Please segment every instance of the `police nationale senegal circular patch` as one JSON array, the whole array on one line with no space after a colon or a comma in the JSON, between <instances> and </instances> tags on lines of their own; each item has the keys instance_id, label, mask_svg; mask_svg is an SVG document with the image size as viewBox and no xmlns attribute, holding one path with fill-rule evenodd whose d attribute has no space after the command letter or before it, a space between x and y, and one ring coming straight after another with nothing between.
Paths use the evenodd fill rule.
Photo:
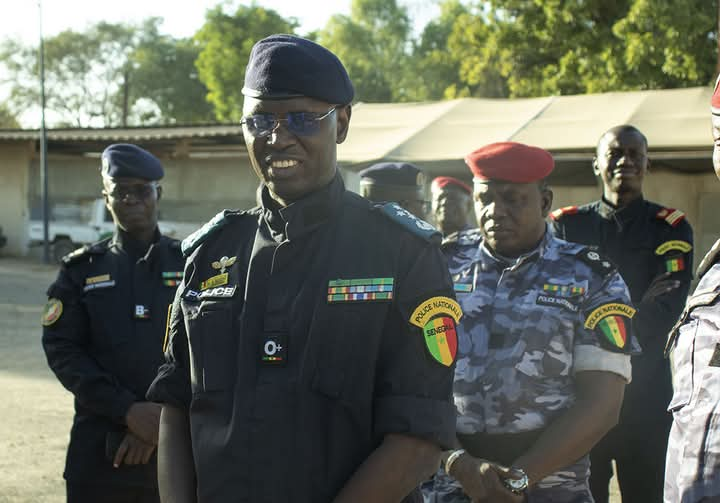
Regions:
<instances>
[{"instance_id":1,"label":"police nationale senegal circular patch","mask_svg":"<svg viewBox=\"0 0 720 503\"><path fill-rule=\"evenodd\" d=\"M42 318L42 326L49 326L53 324L61 317L63 310L63 306L62 302L58 299L54 298L50 298L46 304L44 310Z\"/></svg>"}]
</instances>

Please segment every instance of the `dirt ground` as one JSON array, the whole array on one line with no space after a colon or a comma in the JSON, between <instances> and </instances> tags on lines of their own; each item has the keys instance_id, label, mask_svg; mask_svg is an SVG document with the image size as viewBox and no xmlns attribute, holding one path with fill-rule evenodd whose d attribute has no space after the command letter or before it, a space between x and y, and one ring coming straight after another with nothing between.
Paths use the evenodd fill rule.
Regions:
<instances>
[{"instance_id":1,"label":"dirt ground","mask_svg":"<svg viewBox=\"0 0 720 503\"><path fill-rule=\"evenodd\" d=\"M40 317L45 298L44 292L55 276L57 268L32 262L0 258L0 389L3 393L0 427L0 503L64 503L64 482L62 478L64 459L72 417L72 397L56 380L47 367L40 343ZM611 503L621 503L615 485Z\"/></svg>"}]
</instances>

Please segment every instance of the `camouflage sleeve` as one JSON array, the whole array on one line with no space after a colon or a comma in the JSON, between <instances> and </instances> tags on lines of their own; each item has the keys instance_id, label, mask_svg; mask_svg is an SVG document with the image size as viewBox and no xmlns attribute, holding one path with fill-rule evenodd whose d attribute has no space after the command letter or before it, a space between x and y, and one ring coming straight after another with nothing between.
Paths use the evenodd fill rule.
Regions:
<instances>
[{"instance_id":1,"label":"camouflage sleeve","mask_svg":"<svg viewBox=\"0 0 720 503\"><path fill-rule=\"evenodd\" d=\"M575 340L573 369L575 373L585 371L604 371L616 373L629 382L631 378L630 352L633 346L632 335L632 321L635 311L630 302L630 296L626 285L618 273L614 271L602 279L598 278L589 290L588 295L579 312L578 329Z\"/></svg>"},{"instance_id":2,"label":"camouflage sleeve","mask_svg":"<svg viewBox=\"0 0 720 503\"><path fill-rule=\"evenodd\" d=\"M165 362L158 370L158 374L148 389L146 396L149 401L171 404L184 410L189 410L191 398L189 351L181 303L181 295L184 290L184 281L178 286L166 329L166 339L164 344Z\"/></svg>"}]
</instances>

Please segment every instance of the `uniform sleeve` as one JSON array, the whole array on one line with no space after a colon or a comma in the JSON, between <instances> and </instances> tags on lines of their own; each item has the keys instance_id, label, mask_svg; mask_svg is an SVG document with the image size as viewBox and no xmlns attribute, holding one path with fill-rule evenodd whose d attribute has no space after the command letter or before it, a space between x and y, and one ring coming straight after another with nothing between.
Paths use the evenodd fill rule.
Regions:
<instances>
[{"instance_id":1,"label":"uniform sleeve","mask_svg":"<svg viewBox=\"0 0 720 503\"><path fill-rule=\"evenodd\" d=\"M146 396L149 401L173 405L187 411L191 401L191 388L190 383L188 341L186 333L181 305L181 295L184 290L184 280L177 289L175 299L173 303L167 331L165 349L165 362L159 369L158 374L150 386Z\"/></svg>"},{"instance_id":2,"label":"uniform sleeve","mask_svg":"<svg viewBox=\"0 0 720 503\"><path fill-rule=\"evenodd\" d=\"M398 433L416 436L450 448L455 440L455 409L451 399L457 338L455 326L461 310L455 301L446 262L437 246L428 245L413 256L406 253L408 268L397 283L396 300L386 323L378 360L375 390L375 429L378 434ZM425 336L424 331L431 335Z\"/></svg>"},{"instance_id":3,"label":"uniform sleeve","mask_svg":"<svg viewBox=\"0 0 720 503\"><path fill-rule=\"evenodd\" d=\"M98 364L89 351L90 345L89 321L88 314L81 302L82 288L72 280L70 272L63 266L57 279L48 290L48 306L55 305L56 315L48 318L47 310L43 320L42 344L50 367L64 387L73 393L78 403L100 415L105 416L120 424L124 424L127 411L134 401L143 400L129 390L123 387L116 378Z\"/></svg>"},{"instance_id":4,"label":"uniform sleeve","mask_svg":"<svg viewBox=\"0 0 720 503\"><path fill-rule=\"evenodd\" d=\"M575 373L585 371L605 371L617 374L630 383L632 373L631 369L630 354L633 346L632 321L636 311L631 304L628 289L618 272L614 271L591 285L588 295L579 312L580 316L578 331L574 348L573 369Z\"/></svg>"},{"instance_id":5,"label":"uniform sleeve","mask_svg":"<svg viewBox=\"0 0 720 503\"><path fill-rule=\"evenodd\" d=\"M693 250L685 251L670 248L663 253L662 247L667 243L686 243L693 246L693 235L692 228L685 220L679 225L659 247L654 256L654 278L666 272L670 272L670 280L680 281L680 287L649 300L638 300L638 312L633 322L634 332L645 352L661 353L663 349L668 333L681 314L687 298L692 280L693 262Z\"/></svg>"}]
</instances>

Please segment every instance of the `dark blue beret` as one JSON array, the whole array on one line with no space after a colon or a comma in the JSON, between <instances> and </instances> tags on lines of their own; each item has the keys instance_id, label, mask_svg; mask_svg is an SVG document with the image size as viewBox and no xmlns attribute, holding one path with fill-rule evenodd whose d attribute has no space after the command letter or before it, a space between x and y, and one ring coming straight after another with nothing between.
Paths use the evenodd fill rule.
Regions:
<instances>
[{"instance_id":1,"label":"dark blue beret","mask_svg":"<svg viewBox=\"0 0 720 503\"><path fill-rule=\"evenodd\" d=\"M359 172L361 178L360 183L366 185L389 185L399 187L418 188L422 188L424 184L424 176L421 170L415 166L409 163L397 162L385 162L374 165Z\"/></svg>"},{"instance_id":2,"label":"dark blue beret","mask_svg":"<svg viewBox=\"0 0 720 503\"><path fill-rule=\"evenodd\" d=\"M332 104L344 105L353 102L354 90L346 70L336 55L325 48L309 40L291 35L278 34L270 36L257 42L252 49L246 70L244 86L242 90L243 95L260 99L282 99L296 97L310 97Z\"/></svg>"},{"instance_id":3,"label":"dark blue beret","mask_svg":"<svg viewBox=\"0 0 720 503\"><path fill-rule=\"evenodd\" d=\"M153 181L161 179L164 175L164 171L160 161L155 156L143 149L135 145L129 144L114 144L107 147L103 152L101 158L102 161L101 172L103 176L112 178L121 177L126 177L139 178Z\"/></svg>"}]
</instances>

